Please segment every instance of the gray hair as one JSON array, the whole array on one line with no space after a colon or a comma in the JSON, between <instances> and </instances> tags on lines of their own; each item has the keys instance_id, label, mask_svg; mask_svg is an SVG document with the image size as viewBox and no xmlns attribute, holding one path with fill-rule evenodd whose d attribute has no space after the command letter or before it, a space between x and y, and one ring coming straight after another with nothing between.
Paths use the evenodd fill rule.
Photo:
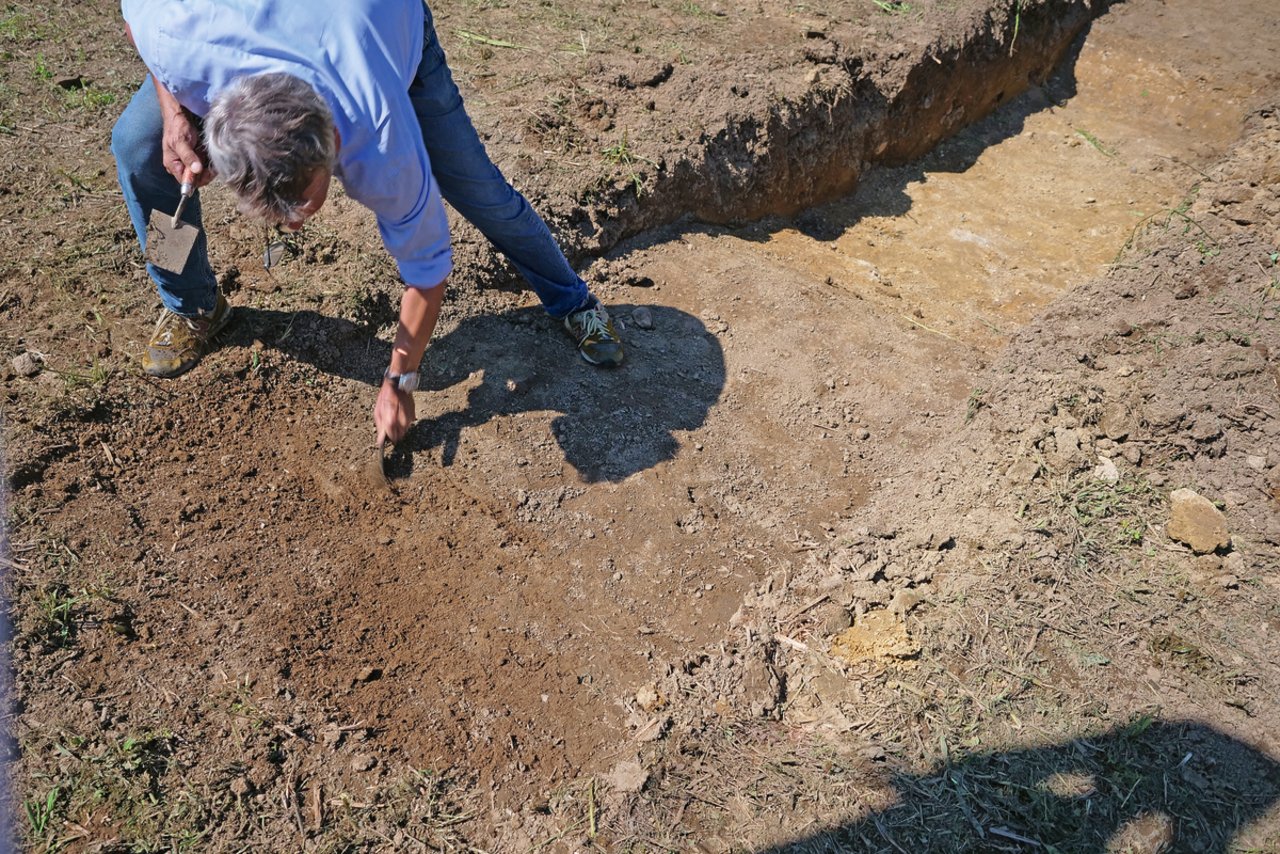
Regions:
<instances>
[{"instance_id":1,"label":"gray hair","mask_svg":"<svg viewBox=\"0 0 1280 854\"><path fill-rule=\"evenodd\" d=\"M322 97L307 82L285 72L239 77L214 97L204 123L205 145L218 176L238 195L240 211L278 224L296 219L303 204L302 194L318 169L332 169L336 154L333 115Z\"/></svg>"}]
</instances>

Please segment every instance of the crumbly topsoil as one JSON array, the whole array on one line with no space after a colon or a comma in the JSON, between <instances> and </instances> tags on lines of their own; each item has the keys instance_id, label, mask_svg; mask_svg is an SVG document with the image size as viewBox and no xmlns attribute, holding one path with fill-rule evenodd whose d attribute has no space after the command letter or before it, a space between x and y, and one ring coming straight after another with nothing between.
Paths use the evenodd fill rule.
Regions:
<instances>
[{"instance_id":1,"label":"crumbly topsoil","mask_svg":"<svg viewBox=\"0 0 1280 854\"><path fill-rule=\"evenodd\" d=\"M988 366L920 315L908 320L796 274L767 273L717 247L729 238L766 242L772 220L851 191L879 165L905 163L1045 78L1104 4L1073 0L823 4L569 3L435 3L437 23L472 115L500 165L542 211L626 329L630 365L605 376L585 366L481 238L459 223L456 273L419 396L420 429L392 456L393 495L369 488L372 386L385 366L398 291L367 214L341 195L269 271L260 256L274 236L239 218L216 189L204 201L215 267L240 318L214 354L177 382L150 381L136 367L155 309L106 151L111 125L142 75L110 2L13 5L0 16L0 129L12 143L0 152L0 339L4 344L7 589L13 626L12 805L26 849L66 851L629 850L1224 850L1276 847L1280 471L1276 308L1280 222L1276 73L1262 58L1241 69L1254 107L1238 145L1187 165L1186 198L1138 222L1112 271L1075 289L1013 336ZM1173 491L1185 486L1210 502L1191 546L1167 535ZM1128 11L1172 17L1196 48L1203 7L1150 0ZM1255 38L1275 40L1276 25L1257 2Z\"/></svg>"}]
</instances>

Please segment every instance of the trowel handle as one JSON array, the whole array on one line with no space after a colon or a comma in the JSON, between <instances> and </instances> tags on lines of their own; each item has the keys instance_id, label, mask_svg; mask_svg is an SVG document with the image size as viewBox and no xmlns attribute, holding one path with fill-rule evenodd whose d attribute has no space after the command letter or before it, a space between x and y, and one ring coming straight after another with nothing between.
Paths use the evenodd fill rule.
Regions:
<instances>
[{"instance_id":1,"label":"trowel handle","mask_svg":"<svg viewBox=\"0 0 1280 854\"><path fill-rule=\"evenodd\" d=\"M182 182L180 186L180 199L171 221L171 227L176 228L187 203L194 191L194 186L192 181L188 180Z\"/></svg>"}]
</instances>

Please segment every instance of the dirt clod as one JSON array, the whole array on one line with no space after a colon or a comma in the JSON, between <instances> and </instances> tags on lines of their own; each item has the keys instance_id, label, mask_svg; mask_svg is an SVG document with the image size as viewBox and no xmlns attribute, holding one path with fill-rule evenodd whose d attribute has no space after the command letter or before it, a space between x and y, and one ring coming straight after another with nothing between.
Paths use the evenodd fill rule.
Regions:
<instances>
[{"instance_id":1,"label":"dirt clod","mask_svg":"<svg viewBox=\"0 0 1280 854\"><path fill-rule=\"evenodd\" d=\"M1179 488L1170 494L1171 514L1166 530L1169 537L1188 546L1197 554L1207 554L1228 548L1231 543L1225 515L1211 502L1189 488Z\"/></svg>"},{"instance_id":2,"label":"dirt clod","mask_svg":"<svg viewBox=\"0 0 1280 854\"><path fill-rule=\"evenodd\" d=\"M880 609L864 613L852 627L834 637L831 642L830 653L832 657L848 665L857 665L867 661L906 661L918 655L920 651L919 644L911 639L905 625L890 610Z\"/></svg>"},{"instance_id":3,"label":"dirt clod","mask_svg":"<svg viewBox=\"0 0 1280 854\"><path fill-rule=\"evenodd\" d=\"M637 761L625 760L616 765L606 776L606 781L615 792L629 794L641 791L649 779L649 773Z\"/></svg>"},{"instance_id":4,"label":"dirt clod","mask_svg":"<svg viewBox=\"0 0 1280 854\"><path fill-rule=\"evenodd\" d=\"M30 352L25 352L15 356L12 360L12 366L14 373L21 377L29 378L38 374L43 368L43 359L37 354Z\"/></svg>"}]
</instances>

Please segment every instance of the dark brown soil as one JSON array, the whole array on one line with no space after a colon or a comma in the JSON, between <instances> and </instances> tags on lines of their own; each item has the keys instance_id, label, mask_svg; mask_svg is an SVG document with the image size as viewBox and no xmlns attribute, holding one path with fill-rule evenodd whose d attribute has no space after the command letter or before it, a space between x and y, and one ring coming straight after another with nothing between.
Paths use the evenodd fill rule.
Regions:
<instances>
[{"instance_id":1,"label":"dark brown soil","mask_svg":"<svg viewBox=\"0 0 1280 854\"><path fill-rule=\"evenodd\" d=\"M1245 0L1213 13L1188 0L899 3L600 4L432 4L471 112L501 166L546 215L626 331L628 366L610 374L586 366L490 249L462 222L446 315L426 360L418 428L391 456L392 493L370 481L373 385L385 366L398 292L368 215L342 196L292 242L284 265L261 268L266 236L215 189L204 202L216 267L239 317L216 353L179 381L153 382L136 365L156 311L106 151L111 125L141 75L110 3L14 5L0 16L0 201L0 298L12 666L14 810L25 847L37 851L654 850L1275 850L1278 845L1280 394L1277 23L1266 0ZM1189 486L1222 509L1232 544L1200 556L1166 534L1172 491ZM1012 149L1004 184L956 185ZM1113 112L1083 110L1102 90ZM956 194L929 208L929 188Z\"/></svg>"}]
</instances>

